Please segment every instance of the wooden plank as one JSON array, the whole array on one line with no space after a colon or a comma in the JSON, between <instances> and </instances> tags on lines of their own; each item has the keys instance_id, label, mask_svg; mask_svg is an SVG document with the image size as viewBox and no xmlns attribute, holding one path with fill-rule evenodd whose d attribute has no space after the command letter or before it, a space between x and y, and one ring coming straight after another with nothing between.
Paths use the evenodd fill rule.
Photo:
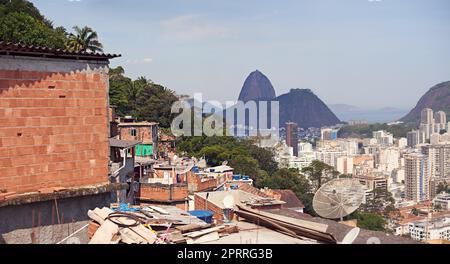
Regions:
<instances>
[{"instance_id":1,"label":"wooden plank","mask_svg":"<svg viewBox=\"0 0 450 264\"><path fill-rule=\"evenodd\" d=\"M220 238L219 233L217 232L213 232L208 234L207 234L197 238L193 239L192 238L187 240L187 244L197 244L206 243L219 240Z\"/></svg>"},{"instance_id":2,"label":"wooden plank","mask_svg":"<svg viewBox=\"0 0 450 264\"><path fill-rule=\"evenodd\" d=\"M239 231L239 230L238 226L232 225L234 226L227 226L223 229L218 232L221 234L229 234L238 233Z\"/></svg>"},{"instance_id":3,"label":"wooden plank","mask_svg":"<svg viewBox=\"0 0 450 264\"><path fill-rule=\"evenodd\" d=\"M224 226L218 226L220 227L215 227L193 232L184 234L185 236L193 238L199 237L213 232L216 232L226 227Z\"/></svg>"},{"instance_id":4,"label":"wooden plank","mask_svg":"<svg viewBox=\"0 0 450 264\"><path fill-rule=\"evenodd\" d=\"M89 210L88 213L87 213L90 218L94 221L101 225L102 224L105 222L104 218L101 217L94 212L95 211Z\"/></svg>"},{"instance_id":5,"label":"wooden plank","mask_svg":"<svg viewBox=\"0 0 450 264\"><path fill-rule=\"evenodd\" d=\"M140 223L139 225L125 228L125 229L129 229L133 232L135 233L143 239L148 243L152 244L156 241L157 237L157 235L153 232L142 225ZM131 219L124 217L117 217L119 218L114 218L114 221L116 221L122 224L129 225L135 223L135 221ZM136 243L140 243L137 240Z\"/></svg>"},{"instance_id":6,"label":"wooden plank","mask_svg":"<svg viewBox=\"0 0 450 264\"><path fill-rule=\"evenodd\" d=\"M101 209L97 208L94 210L94 214L95 213L101 217L103 219L105 219L112 213L114 212L109 208L105 207Z\"/></svg>"},{"instance_id":7,"label":"wooden plank","mask_svg":"<svg viewBox=\"0 0 450 264\"><path fill-rule=\"evenodd\" d=\"M300 219L278 215L258 210L254 210L248 207L238 206L238 208L252 213L276 220L293 225L309 229L320 232L326 232L328 228L328 225Z\"/></svg>"},{"instance_id":8,"label":"wooden plank","mask_svg":"<svg viewBox=\"0 0 450 264\"><path fill-rule=\"evenodd\" d=\"M166 210L160 207L154 206L150 206L148 207L155 211L161 214L165 215L169 215L170 213Z\"/></svg>"},{"instance_id":9,"label":"wooden plank","mask_svg":"<svg viewBox=\"0 0 450 264\"><path fill-rule=\"evenodd\" d=\"M110 244L115 234L116 235L119 231L119 227L115 224L109 220L107 220L101 225L90 241L89 244Z\"/></svg>"},{"instance_id":10,"label":"wooden plank","mask_svg":"<svg viewBox=\"0 0 450 264\"><path fill-rule=\"evenodd\" d=\"M207 226L195 224L187 224L189 225L178 226L174 228L184 233L191 232L192 232L204 229L209 227L211 225L205 225Z\"/></svg>"},{"instance_id":11,"label":"wooden plank","mask_svg":"<svg viewBox=\"0 0 450 264\"><path fill-rule=\"evenodd\" d=\"M121 228L119 232L120 232L122 242L126 244L148 244L148 242L140 236L128 228Z\"/></svg>"}]
</instances>

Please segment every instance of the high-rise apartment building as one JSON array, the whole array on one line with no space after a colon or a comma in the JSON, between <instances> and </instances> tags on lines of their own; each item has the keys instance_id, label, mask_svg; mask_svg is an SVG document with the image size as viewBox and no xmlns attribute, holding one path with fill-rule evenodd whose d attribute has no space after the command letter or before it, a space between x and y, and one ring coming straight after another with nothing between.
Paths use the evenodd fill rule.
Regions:
<instances>
[{"instance_id":1,"label":"high-rise apartment building","mask_svg":"<svg viewBox=\"0 0 450 264\"><path fill-rule=\"evenodd\" d=\"M433 124L434 122L433 114L433 110L429 108L426 108L421 111L421 123L424 124Z\"/></svg>"},{"instance_id":2,"label":"high-rise apartment building","mask_svg":"<svg viewBox=\"0 0 450 264\"><path fill-rule=\"evenodd\" d=\"M298 126L297 124L292 122L288 122L287 124L286 122L286 143L288 146L293 148L293 155L298 157Z\"/></svg>"},{"instance_id":3,"label":"high-rise apartment building","mask_svg":"<svg viewBox=\"0 0 450 264\"><path fill-rule=\"evenodd\" d=\"M424 201L430 199L430 185L429 187L430 178L428 166L428 160L427 156L422 154L416 153L405 155L405 187L406 199L413 201L419 202Z\"/></svg>"},{"instance_id":4,"label":"high-rise apartment building","mask_svg":"<svg viewBox=\"0 0 450 264\"><path fill-rule=\"evenodd\" d=\"M429 170L431 178L438 180L450 178L450 144L441 145L429 145L422 147L422 153L428 158L429 162Z\"/></svg>"},{"instance_id":5,"label":"high-rise apartment building","mask_svg":"<svg viewBox=\"0 0 450 264\"><path fill-rule=\"evenodd\" d=\"M414 148L414 147L420 143L420 132L415 130L407 133L407 143L408 147Z\"/></svg>"},{"instance_id":6,"label":"high-rise apartment building","mask_svg":"<svg viewBox=\"0 0 450 264\"><path fill-rule=\"evenodd\" d=\"M322 128L321 131L321 140L336 140L338 137L338 129L328 128Z\"/></svg>"}]
</instances>

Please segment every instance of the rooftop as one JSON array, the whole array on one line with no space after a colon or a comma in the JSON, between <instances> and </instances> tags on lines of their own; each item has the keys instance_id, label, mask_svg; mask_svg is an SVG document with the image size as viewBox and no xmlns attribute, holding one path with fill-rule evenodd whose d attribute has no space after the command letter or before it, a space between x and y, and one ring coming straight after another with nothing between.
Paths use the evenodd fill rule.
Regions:
<instances>
[{"instance_id":1,"label":"rooftop","mask_svg":"<svg viewBox=\"0 0 450 264\"><path fill-rule=\"evenodd\" d=\"M122 122L117 125L120 127L137 126L154 126L159 124L160 123L152 122L142 121L144 122Z\"/></svg>"},{"instance_id":2,"label":"rooftop","mask_svg":"<svg viewBox=\"0 0 450 264\"><path fill-rule=\"evenodd\" d=\"M30 56L33 57L56 58L68 59L81 60L107 60L122 56L119 54L99 53L85 52L87 51L74 52L64 49L58 49L38 46L30 45L26 45L19 43L15 43L0 41L0 55Z\"/></svg>"},{"instance_id":3,"label":"rooftop","mask_svg":"<svg viewBox=\"0 0 450 264\"><path fill-rule=\"evenodd\" d=\"M258 206L279 205L285 204L285 202L277 200L270 198L262 197L240 190L232 190L230 191L203 192L201 192L194 194L201 197L205 200L208 193L209 194L208 198L208 202L210 202L221 208L226 208L223 202L225 197L232 194L235 204L240 205Z\"/></svg>"},{"instance_id":4,"label":"rooftop","mask_svg":"<svg viewBox=\"0 0 450 264\"><path fill-rule=\"evenodd\" d=\"M129 148L139 144L143 142L139 141L131 141L121 140L113 138L110 138L109 141L110 147L123 148Z\"/></svg>"}]
</instances>

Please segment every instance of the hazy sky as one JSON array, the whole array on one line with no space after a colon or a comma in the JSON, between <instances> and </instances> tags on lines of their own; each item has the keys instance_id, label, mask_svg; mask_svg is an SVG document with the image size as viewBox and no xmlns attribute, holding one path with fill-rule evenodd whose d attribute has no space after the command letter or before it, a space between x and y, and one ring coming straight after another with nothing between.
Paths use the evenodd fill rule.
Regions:
<instances>
[{"instance_id":1,"label":"hazy sky","mask_svg":"<svg viewBox=\"0 0 450 264\"><path fill-rule=\"evenodd\" d=\"M99 0L33 0L35 4L45 16L53 20L55 24L70 28L74 25L89 25L98 32L107 52L121 53L123 57L112 61L112 66L122 65L130 77L145 76L182 94L204 93L205 99L236 100L246 76L255 69L262 71L272 81L278 96L292 88L310 88L328 104L342 103L366 107L392 107L411 108L429 88L437 83L450 80L450 0L266 0Z\"/></svg>"}]
</instances>

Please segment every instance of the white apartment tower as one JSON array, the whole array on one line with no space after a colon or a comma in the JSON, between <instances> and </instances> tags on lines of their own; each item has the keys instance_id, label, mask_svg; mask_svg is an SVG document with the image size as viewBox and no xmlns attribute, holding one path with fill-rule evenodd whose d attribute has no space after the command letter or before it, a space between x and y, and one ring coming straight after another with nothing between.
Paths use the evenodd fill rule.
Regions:
<instances>
[{"instance_id":1,"label":"white apartment tower","mask_svg":"<svg viewBox=\"0 0 450 264\"><path fill-rule=\"evenodd\" d=\"M436 129L436 131L434 132L438 133L442 130L446 130L447 128L447 117L445 112L443 111L439 111L437 112L436 112L434 117Z\"/></svg>"},{"instance_id":2,"label":"white apartment tower","mask_svg":"<svg viewBox=\"0 0 450 264\"><path fill-rule=\"evenodd\" d=\"M427 158L429 162L429 166L430 178L438 180L446 179L450 178L450 144L443 144L441 145L429 145L422 147L422 152Z\"/></svg>"}]
</instances>

